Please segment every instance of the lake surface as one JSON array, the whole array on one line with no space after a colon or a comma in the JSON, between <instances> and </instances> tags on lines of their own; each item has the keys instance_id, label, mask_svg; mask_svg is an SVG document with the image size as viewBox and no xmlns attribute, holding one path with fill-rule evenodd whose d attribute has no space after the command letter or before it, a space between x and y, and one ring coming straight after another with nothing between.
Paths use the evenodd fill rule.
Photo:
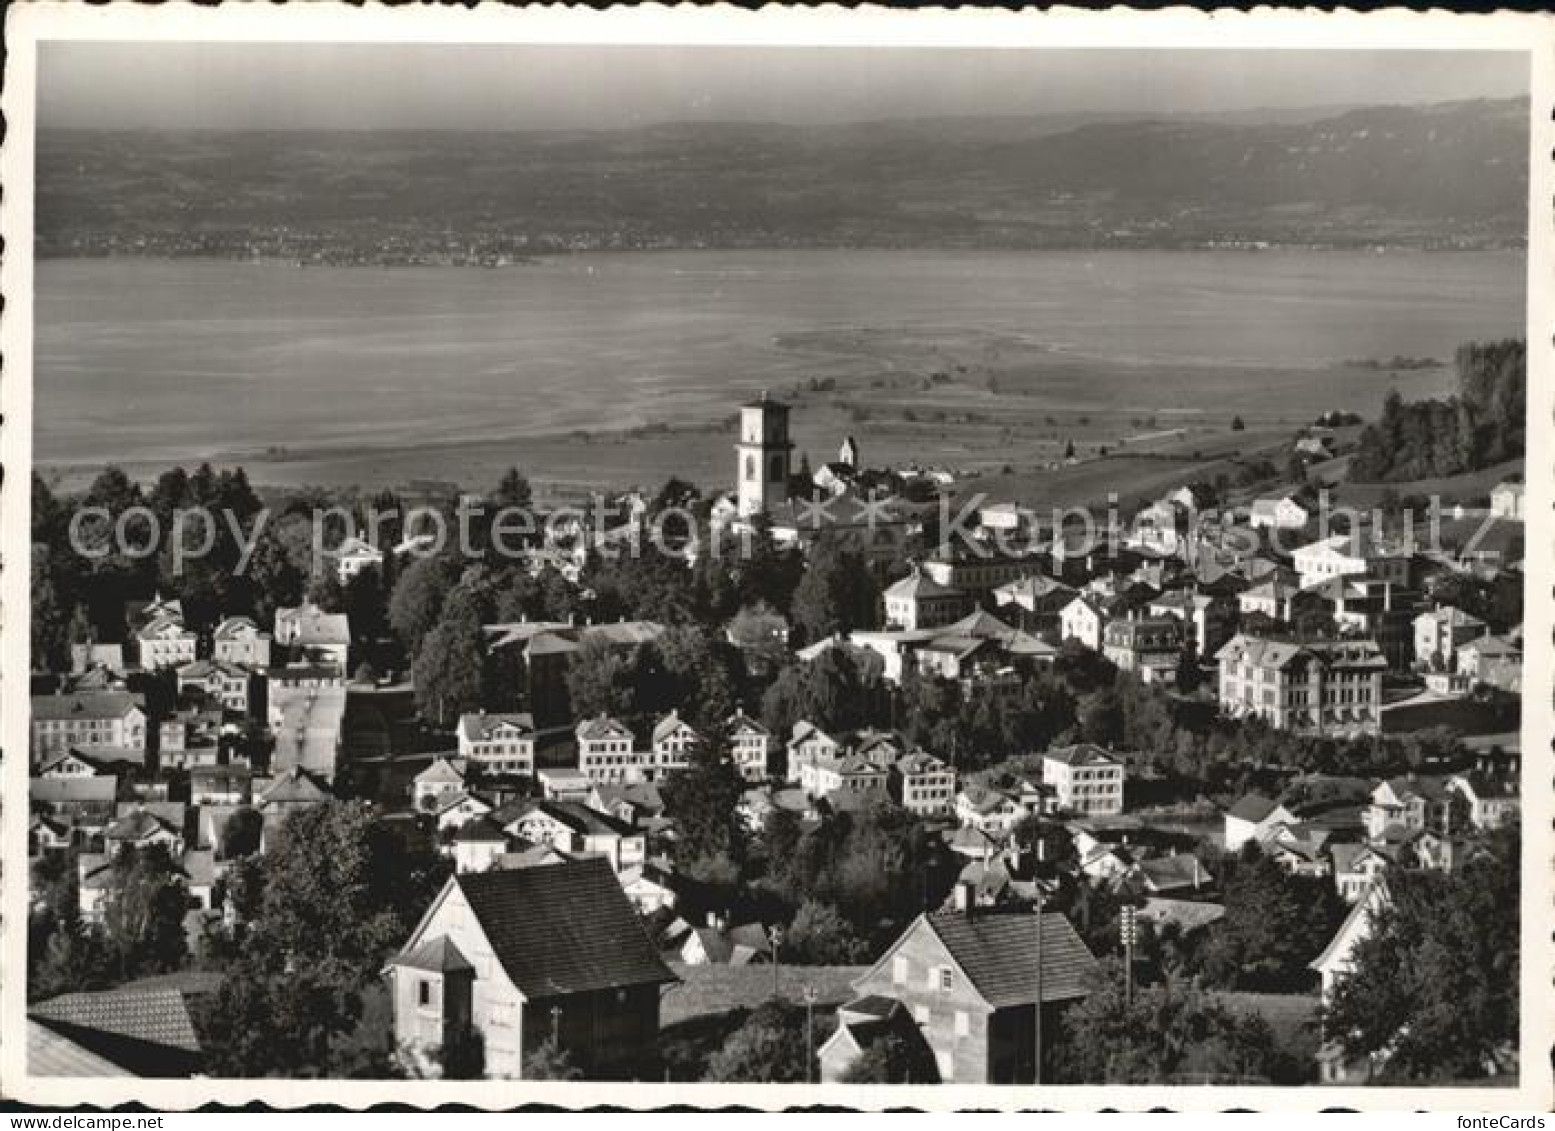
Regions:
<instances>
[{"instance_id":1,"label":"lake surface","mask_svg":"<svg viewBox=\"0 0 1555 1131\"><path fill-rule=\"evenodd\" d=\"M587 254L494 270L447 268L303 268L275 263L138 259L42 261L36 269L35 459L47 463L193 459L287 448L420 445L628 427L656 420L717 420L755 390L838 373L846 381L895 368L889 356L836 359L793 342L854 328L886 342L894 335L1010 343L1071 373L1053 402L1141 405L1165 412L1198 406L1181 373L1203 372L1203 396L1218 411L1267 402L1262 369L1313 369L1311 382L1284 380L1278 395L1300 412L1331 407L1355 377L1329 378L1322 372L1345 358L1449 357L1460 341L1525 333L1524 256L1515 253L1181 252L957 252L800 250ZM1450 370L1408 376L1407 396L1450 388ZM1171 389L1153 384L1153 372L1177 373ZM1096 377L1074 383L1075 367ZM1364 398L1380 402L1385 382Z\"/></svg>"}]
</instances>

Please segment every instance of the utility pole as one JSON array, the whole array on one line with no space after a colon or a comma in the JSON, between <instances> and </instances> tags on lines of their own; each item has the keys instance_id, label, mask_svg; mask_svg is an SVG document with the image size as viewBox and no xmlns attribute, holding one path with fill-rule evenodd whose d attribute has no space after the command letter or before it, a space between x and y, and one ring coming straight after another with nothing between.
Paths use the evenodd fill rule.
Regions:
<instances>
[{"instance_id":1,"label":"utility pole","mask_svg":"<svg viewBox=\"0 0 1555 1131\"><path fill-rule=\"evenodd\" d=\"M552 1025L551 1037L553 1046L558 1050L560 1049L559 1032L559 1027L562 1011L560 1006L553 1005L550 1010L550 1014Z\"/></svg>"},{"instance_id":2,"label":"utility pole","mask_svg":"<svg viewBox=\"0 0 1555 1131\"><path fill-rule=\"evenodd\" d=\"M783 935L782 929L779 925L775 924L768 929L768 936L771 946L771 958L773 974L772 989L772 996L775 1000L779 995L779 949Z\"/></svg>"},{"instance_id":3,"label":"utility pole","mask_svg":"<svg viewBox=\"0 0 1555 1131\"><path fill-rule=\"evenodd\" d=\"M1125 905L1120 911L1120 932L1125 951L1124 981L1126 1006L1131 1007L1134 957L1134 949L1137 939L1137 930L1136 911L1134 907Z\"/></svg>"},{"instance_id":4,"label":"utility pole","mask_svg":"<svg viewBox=\"0 0 1555 1131\"><path fill-rule=\"evenodd\" d=\"M1043 891L1039 877L1035 883L1036 899L1036 991L1034 1009L1034 1084L1040 1086L1042 1082L1042 1059L1043 1049L1042 1018L1044 987L1043 935Z\"/></svg>"},{"instance_id":5,"label":"utility pole","mask_svg":"<svg viewBox=\"0 0 1555 1131\"><path fill-rule=\"evenodd\" d=\"M814 1032L813 1024L814 1008L818 999L818 992L814 984L806 984L802 990L806 1011L806 1046L807 1050L806 1069L806 1083L814 1083L815 1063Z\"/></svg>"}]
</instances>

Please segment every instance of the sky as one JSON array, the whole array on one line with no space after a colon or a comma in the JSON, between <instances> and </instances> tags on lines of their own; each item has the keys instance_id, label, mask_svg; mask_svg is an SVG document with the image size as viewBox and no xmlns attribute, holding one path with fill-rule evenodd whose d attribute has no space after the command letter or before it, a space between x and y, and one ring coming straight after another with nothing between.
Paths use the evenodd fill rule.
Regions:
<instances>
[{"instance_id":1,"label":"sky","mask_svg":"<svg viewBox=\"0 0 1555 1131\"><path fill-rule=\"evenodd\" d=\"M54 42L39 44L39 126L76 128L605 129L668 121L772 121L802 124L908 117L1096 111L1192 112L1420 102L1525 95L1528 89L1527 54L1424 51L1198 51L858 48L612 47Z\"/></svg>"}]
</instances>

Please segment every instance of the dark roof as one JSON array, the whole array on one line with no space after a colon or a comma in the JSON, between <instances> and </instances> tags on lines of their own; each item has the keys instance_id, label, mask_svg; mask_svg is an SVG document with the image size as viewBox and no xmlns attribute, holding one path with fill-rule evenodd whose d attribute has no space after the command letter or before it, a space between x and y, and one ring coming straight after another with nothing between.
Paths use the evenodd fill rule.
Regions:
<instances>
[{"instance_id":1,"label":"dark roof","mask_svg":"<svg viewBox=\"0 0 1555 1131\"><path fill-rule=\"evenodd\" d=\"M475 970L473 966L452 941L442 934L435 938L425 941L413 950L397 957L394 961L395 965L433 972L446 973Z\"/></svg>"},{"instance_id":2,"label":"dark roof","mask_svg":"<svg viewBox=\"0 0 1555 1131\"><path fill-rule=\"evenodd\" d=\"M198 1055L200 1047L184 994L175 988L72 993L37 1003L29 1008L29 1016L75 1040L93 1032Z\"/></svg>"},{"instance_id":3,"label":"dark roof","mask_svg":"<svg viewBox=\"0 0 1555 1131\"><path fill-rule=\"evenodd\" d=\"M519 991L532 1000L633 985L661 984L677 980L657 953L608 863L601 857L540 868L458 875L452 879L466 898L499 961Z\"/></svg>"},{"instance_id":4,"label":"dark roof","mask_svg":"<svg viewBox=\"0 0 1555 1131\"><path fill-rule=\"evenodd\" d=\"M1228 811L1228 816L1255 823L1261 822L1278 808L1278 802L1257 793L1251 793L1238 800Z\"/></svg>"},{"instance_id":5,"label":"dark roof","mask_svg":"<svg viewBox=\"0 0 1555 1131\"><path fill-rule=\"evenodd\" d=\"M937 935L983 999L995 1008L1034 1003L1037 995L1036 934L1031 913L986 911L971 915L952 913L925 916L925 921ZM1084 996L1097 961L1063 914L1043 914L1041 925L1042 955L1042 1000L1061 1001Z\"/></svg>"}]
</instances>

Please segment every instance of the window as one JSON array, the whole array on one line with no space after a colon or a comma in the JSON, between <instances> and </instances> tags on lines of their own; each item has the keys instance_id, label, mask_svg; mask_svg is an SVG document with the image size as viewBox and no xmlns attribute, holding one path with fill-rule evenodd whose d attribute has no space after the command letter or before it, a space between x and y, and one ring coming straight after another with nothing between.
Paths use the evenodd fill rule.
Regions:
<instances>
[{"instance_id":1,"label":"window","mask_svg":"<svg viewBox=\"0 0 1555 1131\"><path fill-rule=\"evenodd\" d=\"M430 981L425 979L418 980L418 1005L424 1008L432 1005L432 986Z\"/></svg>"},{"instance_id":2,"label":"window","mask_svg":"<svg viewBox=\"0 0 1555 1131\"><path fill-rule=\"evenodd\" d=\"M957 1010L955 1014L955 1034L959 1037L967 1037L970 1033L970 1024L969 1015L964 1011Z\"/></svg>"},{"instance_id":3,"label":"window","mask_svg":"<svg viewBox=\"0 0 1555 1131\"><path fill-rule=\"evenodd\" d=\"M893 985L905 985L909 975L907 958L900 956L896 956L893 961Z\"/></svg>"},{"instance_id":4,"label":"window","mask_svg":"<svg viewBox=\"0 0 1555 1131\"><path fill-rule=\"evenodd\" d=\"M954 972L952 968L948 967L942 967L939 971L939 988L944 992L951 992L954 988Z\"/></svg>"}]
</instances>

